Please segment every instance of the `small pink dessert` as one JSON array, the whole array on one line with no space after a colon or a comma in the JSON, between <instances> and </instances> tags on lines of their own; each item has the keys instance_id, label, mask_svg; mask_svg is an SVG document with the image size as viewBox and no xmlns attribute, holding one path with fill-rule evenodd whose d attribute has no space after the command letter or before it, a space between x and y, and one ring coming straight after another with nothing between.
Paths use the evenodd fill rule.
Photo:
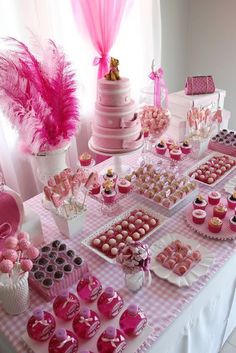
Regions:
<instances>
[{"instance_id":1,"label":"small pink dessert","mask_svg":"<svg viewBox=\"0 0 236 353\"><path fill-rule=\"evenodd\" d=\"M208 225L208 229L213 233L219 233L221 230L223 223L221 219L217 217L213 217L209 220Z\"/></svg>"},{"instance_id":2,"label":"small pink dessert","mask_svg":"<svg viewBox=\"0 0 236 353\"><path fill-rule=\"evenodd\" d=\"M78 343L78 339L76 335L72 332L68 330L62 329L64 328L60 328L55 331L55 333L49 343L48 349L48 353L66 353L70 352L73 353L77 353L79 344Z\"/></svg>"},{"instance_id":3,"label":"small pink dessert","mask_svg":"<svg viewBox=\"0 0 236 353\"><path fill-rule=\"evenodd\" d=\"M236 232L236 216L234 216L236 215L232 216L229 220L230 229L235 232Z\"/></svg>"},{"instance_id":4,"label":"small pink dessert","mask_svg":"<svg viewBox=\"0 0 236 353\"><path fill-rule=\"evenodd\" d=\"M91 310L87 307L84 307L78 315L74 318L72 326L73 326L73 330L76 334L79 337L85 339L89 339L93 337L96 333L100 327L101 323L99 318L95 311Z\"/></svg>"},{"instance_id":5,"label":"small pink dessert","mask_svg":"<svg viewBox=\"0 0 236 353\"><path fill-rule=\"evenodd\" d=\"M53 303L53 309L56 316L65 321L69 321L72 320L79 311L80 307L80 303L78 298L74 294L69 292L66 290L56 297Z\"/></svg>"},{"instance_id":6,"label":"small pink dessert","mask_svg":"<svg viewBox=\"0 0 236 353\"><path fill-rule=\"evenodd\" d=\"M191 153L192 147L187 140L184 140L181 146L181 150L183 154L187 154Z\"/></svg>"},{"instance_id":7,"label":"small pink dessert","mask_svg":"<svg viewBox=\"0 0 236 353\"><path fill-rule=\"evenodd\" d=\"M163 155L166 153L167 147L167 146L164 141L160 141L159 143L155 145L155 149L158 154Z\"/></svg>"},{"instance_id":8,"label":"small pink dessert","mask_svg":"<svg viewBox=\"0 0 236 353\"><path fill-rule=\"evenodd\" d=\"M112 180L106 180L103 184L104 190L102 192L103 198L105 203L110 204L114 202L116 197L117 192L114 189L114 184Z\"/></svg>"},{"instance_id":9,"label":"small pink dessert","mask_svg":"<svg viewBox=\"0 0 236 353\"><path fill-rule=\"evenodd\" d=\"M81 166L89 166L91 163L92 158L90 153L86 152L84 152L79 158Z\"/></svg>"},{"instance_id":10,"label":"small pink dessert","mask_svg":"<svg viewBox=\"0 0 236 353\"><path fill-rule=\"evenodd\" d=\"M193 205L194 209L198 209L205 210L206 207L208 203L207 202L204 198L204 197L200 195L199 194L193 202Z\"/></svg>"},{"instance_id":11,"label":"small pink dessert","mask_svg":"<svg viewBox=\"0 0 236 353\"><path fill-rule=\"evenodd\" d=\"M201 209L194 209L192 212L192 219L194 223L199 224L203 224L206 218L206 211L205 211Z\"/></svg>"},{"instance_id":12,"label":"small pink dessert","mask_svg":"<svg viewBox=\"0 0 236 353\"><path fill-rule=\"evenodd\" d=\"M230 209L235 209L236 205L236 192L235 192L227 198L228 206Z\"/></svg>"},{"instance_id":13,"label":"small pink dessert","mask_svg":"<svg viewBox=\"0 0 236 353\"><path fill-rule=\"evenodd\" d=\"M99 194L100 193L101 185L102 184L97 183L95 184L93 184L91 189L90 192L91 194L96 195L94 194Z\"/></svg>"},{"instance_id":14,"label":"small pink dessert","mask_svg":"<svg viewBox=\"0 0 236 353\"><path fill-rule=\"evenodd\" d=\"M98 297L102 290L102 287L100 282L96 277L89 274L88 274L84 276L84 278L79 281L77 287L77 292L80 298L85 301L87 302L91 302L95 301Z\"/></svg>"},{"instance_id":15,"label":"small pink dessert","mask_svg":"<svg viewBox=\"0 0 236 353\"><path fill-rule=\"evenodd\" d=\"M124 302L122 298L119 294L119 293L115 291L112 287L106 287L104 291L99 298L97 302L97 305L99 312L109 319L113 318L118 315L122 308L124 304Z\"/></svg>"},{"instance_id":16,"label":"small pink dessert","mask_svg":"<svg viewBox=\"0 0 236 353\"><path fill-rule=\"evenodd\" d=\"M227 207L225 205L221 204L217 205L213 208L213 217L217 217L221 219L224 219L227 213Z\"/></svg>"},{"instance_id":17,"label":"small pink dessert","mask_svg":"<svg viewBox=\"0 0 236 353\"><path fill-rule=\"evenodd\" d=\"M40 309L35 309L37 310L34 310L33 314L30 318L27 325L27 331L30 338L36 341L41 342L47 341L53 334L55 330L56 324L55 320L52 314L46 311L44 311Z\"/></svg>"},{"instance_id":18,"label":"small pink dessert","mask_svg":"<svg viewBox=\"0 0 236 353\"><path fill-rule=\"evenodd\" d=\"M104 180L111 180L115 183L116 183L118 176L116 173L115 174L111 168L109 168L104 176L103 175Z\"/></svg>"},{"instance_id":19,"label":"small pink dessert","mask_svg":"<svg viewBox=\"0 0 236 353\"><path fill-rule=\"evenodd\" d=\"M181 158L181 150L178 148L174 148L170 150L170 157L174 160L175 160L179 161Z\"/></svg>"},{"instance_id":20,"label":"small pink dessert","mask_svg":"<svg viewBox=\"0 0 236 353\"><path fill-rule=\"evenodd\" d=\"M175 144L175 143L173 139L167 139L166 144L168 149L171 149L169 148Z\"/></svg>"},{"instance_id":21,"label":"small pink dessert","mask_svg":"<svg viewBox=\"0 0 236 353\"><path fill-rule=\"evenodd\" d=\"M128 306L128 307L123 313L121 316L119 321L120 327L124 333L128 336L135 337L141 334L147 323L147 318L144 312L135 304L132 304Z\"/></svg>"},{"instance_id":22,"label":"small pink dessert","mask_svg":"<svg viewBox=\"0 0 236 353\"><path fill-rule=\"evenodd\" d=\"M119 192L122 193L126 194L126 193L130 192L131 188L131 183L127 180L124 178L120 179L119 179L117 183Z\"/></svg>"},{"instance_id":23,"label":"small pink dessert","mask_svg":"<svg viewBox=\"0 0 236 353\"><path fill-rule=\"evenodd\" d=\"M126 347L127 345L126 340L121 331L112 326L109 326L100 336L98 339L97 344L97 348L99 353L122 353Z\"/></svg>"},{"instance_id":24,"label":"small pink dessert","mask_svg":"<svg viewBox=\"0 0 236 353\"><path fill-rule=\"evenodd\" d=\"M221 197L221 194L217 191L211 191L208 195L208 200L209 204L213 205L217 205L220 201Z\"/></svg>"}]
</instances>

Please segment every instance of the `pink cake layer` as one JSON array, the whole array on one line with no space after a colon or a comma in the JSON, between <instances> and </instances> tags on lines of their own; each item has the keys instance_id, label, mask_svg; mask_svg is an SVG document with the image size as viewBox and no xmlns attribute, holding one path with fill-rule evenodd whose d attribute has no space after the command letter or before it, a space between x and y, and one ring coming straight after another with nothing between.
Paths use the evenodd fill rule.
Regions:
<instances>
[{"instance_id":1,"label":"pink cake layer","mask_svg":"<svg viewBox=\"0 0 236 353\"><path fill-rule=\"evenodd\" d=\"M98 103L96 103L95 108L95 113L94 124L102 127L115 129L113 128L123 128L135 126L137 123L137 117L134 113L135 109L135 103L132 99L127 105L116 107L112 107L104 106Z\"/></svg>"},{"instance_id":2,"label":"pink cake layer","mask_svg":"<svg viewBox=\"0 0 236 353\"><path fill-rule=\"evenodd\" d=\"M120 80L114 81L109 81L104 78L97 81L97 103L101 104L102 105L112 107L121 106L129 104L130 100L131 100L130 95L130 82L128 78L121 78Z\"/></svg>"}]
</instances>

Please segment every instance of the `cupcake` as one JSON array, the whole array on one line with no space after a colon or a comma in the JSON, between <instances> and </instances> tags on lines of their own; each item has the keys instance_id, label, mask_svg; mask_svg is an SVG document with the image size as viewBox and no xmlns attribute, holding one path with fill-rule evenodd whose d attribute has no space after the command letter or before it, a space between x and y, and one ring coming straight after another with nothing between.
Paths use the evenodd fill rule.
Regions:
<instances>
[{"instance_id":1,"label":"cupcake","mask_svg":"<svg viewBox=\"0 0 236 353\"><path fill-rule=\"evenodd\" d=\"M226 215L227 211L227 207L225 205L221 204L218 205L213 208L213 216L216 217L221 218L219 219L224 219Z\"/></svg>"},{"instance_id":2,"label":"cupcake","mask_svg":"<svg viewBox=\"0 0 236 353\"><path fill-rule=\"evenodd\" d=\"M104 176L103 175L104 180L112 180L115 184L117 180L117 176L118 177L116 173L115 174L111 168L109 168Z\"/></svg>"},{"instance_id":3,"label":"cupcake","mask_svg":"<svg viewBox=\"0 0 236 353\"><path fill-rule=\"evenodd\" d=\"M229 220L230 229L235 232L236 232L236 216L234 216L236 215L232 216Z\"/></svg>"},{"instance_id":4,"label":"cupcake","mask_svg":"<svg viewBox=\"0 0 236 353\"><path fill-rule=\"evenodd\" d=\"M201 209L196 209L192 211L192 219L194 223L199 224L203 224L206 218L206 211L205 211Z\"/></svg>"},{"instance_id":5,"label":"cupcake","mask_svg":"<svg viewBox=\"0 0 236 353\"><path fill-rule=\"evenodd\" d=\"M209 204L213 205L217 205L220 201L221 197L221 194L217 191L211 191L208 195L208 200Z\"/></svg>"},{"instance_id":6,"label":"cupcake","mask_svg":"<svg viewBox=\"0 0 236 353\"><path fill-rule=\"evenodd\" d=\"M109 204L113 203L115 200L116 194L117 194L113 187L113 182L109 180L105 180L107 181L102 185L104 186L104 190L102 192L103 197L104 201L104 203Z\"/></svg>"},{"instance_id":7,"label":"cupcake","mask_svg":"<svg viewBox=\"0 0 236 353\"><path fill-rule=\"evenodd\" d=\"M183 154L189 154L191 152L192 148L192 147L187 140L184 140L181 146L181 150Z\"/></svg>"},{"instance_id":8,"label":"cupcake","mask_svg":"<svg viewBox=\"0 0 236 353\"><path fill-rule=\"evenodd\" d=\"M198 209L205 210L206 207L208 203L207 202L201 195L198 195L194 201L193 204L194 209Z\"/></svg>"},{"instance_id":9,"label":"cupcake","mask_svg":"<svg viewBox=\"0 0 236 353\"><path fill-rule=\"evenodd\" d=\"M236 205L236 192L235 192L227 198L228 203L228 207L231 209L235 209Z\"/></svg>"},{"instance_id":10,"label":"cupcake","mask_svg":"<svg viewBox=\"0 0 236 353\"><path fill-rule=\"evenodd\" d=\"M117 183L119 192L122 193L126 194L127 193L131 190L131 183L127 180L123 178L121 179L119 179Z\"/></svg>"},{"instance_id":11,"label":"cupcake","mask_svg":"<svg viewBox=\"0 0 236 353\"><path fill-rule=\"evenodd\" d=\"M221 219L217 217L213 217L209 220L208 224L208 228L211 232L215 233L219 233L222 227L223 223Z\"/></svg>"},{"instance_id":12,"label":"cupcake","mask_svg":"<svg viewBox=\"0 0 236 353\"><path fill-rule=\"evenodd\" d=\"M91 163L92 158L90 154L87 152L83 152L85 153L81 154L79 158L81 166L89 166Z\"/></svg>"},{"instance_id":13,"label":"cupcake","mask_svg":"<svg viewBox=\"0 0 236 353\"><path fill-rule=\"evenodd\" d=\"M175 160L179 161L181 158L181 150L178 148L174 147L174 148L170 150L170 157Z\"/></svg>"},{"instance_id":14,"label":"cupcake","mask_svg":"<svg viewBox=\"0 0 236 353\"><path fill-rule=\"evenodd\" d=\"M164 155L167 149L167 145L163 142L165 141L160 141L159 143L155 145L156 152L161 155Z\"/></svg>"},{"instance_id":15,"label":"cupcake","mask_svg":"<svg viewBox=\"0 0 236 353\"><path fill-rule=\"evenodd\" d=\"M96 183L94 184L93 184L91 189L90 192L91 194L96 195L94 194L99 194L100 193L101 185L102 184Z\"/></svg>"}]
</instances>

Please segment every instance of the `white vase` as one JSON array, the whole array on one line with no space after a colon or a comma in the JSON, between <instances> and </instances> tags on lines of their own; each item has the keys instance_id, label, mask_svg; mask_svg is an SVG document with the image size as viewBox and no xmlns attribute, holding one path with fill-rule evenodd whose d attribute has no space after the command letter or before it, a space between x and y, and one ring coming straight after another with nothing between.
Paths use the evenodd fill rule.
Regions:
<instances>
[{"instance_id":1,"label":"white vase","mask_svg":"<svg viewBox=\"0 0 236 353\"><path fill-rule=\"evenodd\" d=\"M17 280L15 279L13 280L11 284L4 284L0 283L0 301L5 312L11 315L16 315L21 313L27 310L29 306L29 295L28 276L29 272L25 272L19 276Z\"/></svg>"},{"instance_id":2,"label":"white vase","mask_svg":"<svg viewBox=\"0 0 236 353\"><path fill-rule=\"evenodd\" d=\"M51 176L53 176L57 174L69 166L67 165L66 160L66 156L69 146L70 145L67 145L63 147L62 148L51 151L45 152L41 152L36 155L32 155L35 160L37 169L37 175L40 182L45 185L50 177Z\"/></svg>"}]
</instances>

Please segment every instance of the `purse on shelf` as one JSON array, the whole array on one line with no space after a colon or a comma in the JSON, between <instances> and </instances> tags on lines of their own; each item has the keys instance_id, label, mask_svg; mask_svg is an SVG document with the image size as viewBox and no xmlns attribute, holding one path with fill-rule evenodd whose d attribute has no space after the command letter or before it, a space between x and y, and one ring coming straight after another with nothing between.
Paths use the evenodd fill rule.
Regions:
<instances>
[{"instance_id":1,"label":"purse on shelf","mask_svg":"<svg viewBox=\"0 0 236 353\"><path fill-rule=\"evenodd\" d=\"M210 75L208 76L195 76L187 77L186 83L185 86L185 94L188 95L207 94L216 92L215 91L215 84L212 76Z\"/></svg>"}]
</instances>

